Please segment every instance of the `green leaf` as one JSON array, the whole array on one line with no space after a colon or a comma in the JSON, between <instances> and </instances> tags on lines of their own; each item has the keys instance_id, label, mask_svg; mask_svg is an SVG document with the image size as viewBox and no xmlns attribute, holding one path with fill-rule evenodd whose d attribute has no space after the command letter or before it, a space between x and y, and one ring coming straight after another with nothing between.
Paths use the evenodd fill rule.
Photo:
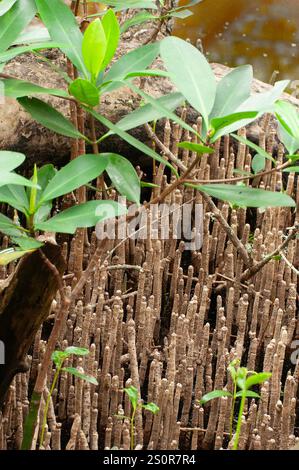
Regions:
<instances>
[{"instance_id":1,"label":"green leaf","mask_svg":"<svg viewBox=\"0 0 299 470\"><path fill-rule=\"evenodd\" d=\"M207 185L202 185L198 186L192 185L199 190L205 192L211 196L237 205L243 207L295 207L296 205L295 201L286 194L278 192L267 191L262 189L258 189L240 185L222 184L211 184Z\"/></svg>"},{"instance_id":2,"label":"green leaf","mask_svg":"<svg viewBox=\"0 0 299 470\"><path fill-rule=\"evenodd\" d=\"M63 351L69 355L73 355L84 356L89 355L89 349L85 348L78 347L72 346L68 347Z\"/></svg>"},{"instance_id":3,"label":"green leaf","mask_svg":"<svg viewBox=\"0 0 299 470\"><path fill-rule=\"evenodd\" d=\"M0 213L0 232L1 232L9 236L19 236L21 232L20 231L18 228L18 226L10 219L4 215Z\"/></svg>"},{"instance_id":4,"label":"green leaf","mask_svg":"<svg viewBox=\"0 0 299 470\"><path fill-rule=\"evenodd\" d=\"M159 17L156 16L148 12L144 11L145 12L140 12L135 15L131 18L127 20L122 24L121 28L121 32L122 34L126 32L130 27L134 26L154 20L159 20Z\"/></svg>"},{"instance_id":5,"label":"green leaf","mask_svg":"<svg viewBox=\"0 0 299 470\"><path fill-rule=\"evenodd\" d=\"M0 16L3 16L14 4L18 0L2 0L0 4Z\"/></svg>"},{"instance_id":6,"label":"green leaf","mask_svg":"<svg viewBox=\"0 0 299 470\"><path fill-rule=\"evenodd\" d=\"M94 110L86 109L92 115L100 122L109 129L109 130L118 135L124 140L134 147L136 148L145 154L158 161L171 169L171 170L177 177L177 172L173 166L166 160L159 155L154 151L138 140L126 132L122 130L116 125L115 125L103 116L98 113Z\"/></svg>"},{"instance_id":7,"label":"green leaf","mask_svg":"<svg viewBox=\"0 0 299 470\"><path fill-rule=\"evenodd\" d=\"M35 163L34 168L34 170L32 178L32 183L33 181L34 187L30 189L29 206L29 213L30 215L34 214L36 208L37 188L36 186L38 183L37 167Z\"/></svg>"},{"instance_id":8,"label":"green leaf","mask_svg":"<svg viewBox=\"0 0 299 470\"><path fill-rule=\"evenodd\" d=\"M133 72L131 72L125 76L125 80L127 80L130 78L150 76L157 77L163 77L170 78L170 74L167 72L163 70L155 69L148 69L144 70L140 70ZM183 96L182 99L184 101ZM127 83L123 84L126 85L126 84Z\"/></svg>"},{"instance_id":9,"label":"green leaf","mask_svg":"<svg viewBox=\"0 0 299 470\"><path fill-rule=\"evenodd\" d=\"M86 104L93 107L99 105L100 96L99 91L96 86L89 81L81 78L78 78L70 84L69 89L70 94L74 96L78 101Z\"/></svg>"},{"instance_id":10,"label":"green leaf","mask_svg":"<svg viewBox=\"0 0 299 470\"><path fill-rule=\"evenodd\" d=\"M101 21L98 17L97 19L90 23L86 30L84 34L82 46L83 59L87 69L91 74L92 79L94 84L102 67L103 61L105 57L107 48L107 41L104 29Z\"/></svg>"},{"instance_id":11,"label":"green leaf","mask_svg":"<svg viewBox=\"0 0 299 470\"><path fill-rule=\"evenodd\" d=\"M287 132L295 139L299 142L299 115L295 106L285 101L280 100L275 103L275 112L276 116L280 123Z\"/></svg>"},{"instance_id":12,"label":"green leaf","mask_svg":"<svg viewBox=\"0 0 299 470\"><path fill-rule=\"evenodd\" d=\"M15 79L3 79L2 82L4 85L4 90L5 96L13 98L19 98L30 95L35 94L45 94L54 95L62 97L70 97L66 91L58 89L45 88L35 84L21 80Z\"/></svg>"},{"instance_id":13,"label":"green leaf","mask_svg":"<svg viewBox=\"0 0 299 470\"><path fill-rule=\"evenodd\" d=\"M63 362L67 357L67 354L63 351L59 351L57 350L53 352L51 356L52 361L53 361L57 368L61 367L61 366Z\"/></svg>"},{"instance_id":14,"label":"green leaf","mask_svg":"<svg viewBox=\"0 0 299 470\"><path fill-rule=\"evenodd\" d=\"M29 207L29 201L25 189L23 185L16 185L12 184L7 186L7 185L0 187L0 201L8 204L19 211L23 213L28 213Z\"/></svg>"},{"instance_id":15,"label":"green leaf","mask_svg":"<svg viewBox=\"0 0 299 470\"><path fill-rule=\"evenodd\" d=\"M167 16L181 19L185 19L193 15L193 12L190 10L186 9L178 11L170 12Z\"/></svg>"},{"instance_id":16,"label":"green leaf","mask_svg":"<svg viewBox=\"0 0 299 470\"><path fill-rule=\"evenodd\" d=\"M73 234L77 228L82 228L93 227L99 222L109 218L113 218L126 213L126 208L114 201L89 201L80 205L74 206L61 212L48 220L44 222L40 222L35 225L35 228L41 230Z\"/></svg>"},{"instance_id":17,"label":"green leaf","mask_svg":"<svg viewBox=\"0 0 299 470\"><path fill-rule=\"evenodd\" d=\"M93 155L85 154L87 155L82 155L70 162L55 174L45 189L41 197L40 202L45 202L53 199L70 192L96 178L104 172L108 161L99 155Z\"/></svg>"},{"instance_id":18,"label":"green leaf","mask_svg":"<svg viewBox=\"0 0 299 470\"><path fill-rule=\"evenodd\" d=\"M244 391L245 390L245 386L246 378L248 372L247 368L243 367L239 367L237 370L237 374L236 378L237 384L240 389Z\"/></svg>"},{"instance_id":19,"label":"green leaf","mask_svg":"<svg viewBox=\"0 0 299 470\"><path fill-rule=\"evenodd\" d=\"M31 252L36 251L34 250L28 250L24 251L16 250L12 248L6 250L4 250L0 252L0 265L4 266L5 265L9 264L9 263L18 259Z\"/></svg>"},{"instance_id":20,"label":"green leaf","mask_svg":"<svg viewBox=\"0 0 299 470\"><path fill-rule=\"evenodd\" d=\"M0 171L7 171L9 172L13 170L19 166L23 163L25 159L25 155L21 153L9 151L0 151Z\"/></svg>"},{"instance_id":21,"label":"green leaf","mask_svg":"<svg viewBox=\"0 0 299 470\"><path fill-rule=\"evenodd\" d=\"M135 409L136 409L138 402L138 390L133 386L131 386L127 388L124 388L124 391L128 396L130 400L131 404L134 410Z\"/></svg>"},{"instance_id":22,"label":"green leaf","mask_svg":"<svg viewBox=\"0 0 299 470\"><path fill-rule=\"evenodd\" d=\"M112 81L116 81L124 79L128 74L137 70L143 70L147 68L155 59L159 53L159 43L151 43L133 50L126 54L121 57L113 64L107 74L105 75L104 80L106 82ZM108 85L104 92L112 91L113 82L110 86Z\"/></svg>"},{"instance_id":23,"label":"green leaf","mask_svg":"<svg viewBox=\"0 0 299 470\"><path fill-rule=\"evenodd\" d=\"M244 392L243 390L236 393L236 398L240 398L245 395L245 397L252 398L260 398L260 395L258 393L248 390L247 390Z\"/></svg>"},{"instance_id":24,"label":"green leaf","mask_svg":"<svg viewBox=\"0 0 299 470\"><path fill-rule=\"evenodd\" d=\"M213 72L209 64L203 54L195 47L183 40L175 37L167 37L161 43L160 49L161 55L167 69L171 74L172 81L190 104L193 107L200 112L207 127L208 127L208 117L213 107L216 93L216 80Z\"/></svg>"},{"instance_id":25,"label":"green leaf","mask_svg":"<svg viewBox=\"0 0 299 470\"><path fill-rule=\"evenodd\" d=\"M278 135L280 140L284 145L289 153L289 154L293 154L297 152L299 148L299 140L291 135L279 122L278 129Z\"/></svg>"},{"instance_id":26,"label":"green leaf","mask_svg":"<svg viewBox=\"0 0 299 470\"><path fill-rule=\"evenodd\" d=\"M159 185L147 182L141 181L140 180L140 185L141 187L150 188L155 188L159 187Z\"/></svg>"},{"instance_id":27,"label":"green leaf","mask_svg":"<svg viewBox=\"0 0 299 470\"><path fill-rule=\"evenodd\" d=\"M158 120L162 118L164 114L164 112L155 107L151 104L147 103L126 116L116 123L117 127L125 131L135 128L144 124L150 122ZM183 96L179 93L172 93L162 97L155 100L159 103L170 110L174 110L181 105L183 101Z\"/></svg>"},{"instance_id":28,"label":"green leaf","mask_svg":"<svg viewBox=\"0 0 299 470\"><path fill-rule=\"evenodd\" d=\"M215 102L209 117L212 118L225 116L234 113L239 106L247 99L250 97L251 91L251 84L253 77L252 65L244 65L234 69L222 78L217 85Z\"/></svg>"},{"instance_id":29,"label":"green leaf","mask_svg":"<svg viewBox=\"0 0 299 470\"><path fill-rule=\"evenodd\" d=\"M42 167L37 171L38 183L41 189L37 191L36 202L36 207L38 207L41 196L43 192L51 180L56 174L56 170L52 164L47 164ZM47 219L51 211L52 207L52 202L47 202L40 206L34 215L34 223L42 222Z\"/></svg>"},{"instance_id":30,"label":"green leaf","mask_svg":"<svg viewBox=\"0 0 299 470\"><path fill-rule=\"evenodd\" d=\"M0 52L4 52L14 41L30 22L34 18L36 11L35 0L18 0L4 15L0 17Z\"/></svg>"},{"instance_id":31,"label":"green leaf","mask_svg":"<svg viewBox=\"0 0 299 470\"><path fill-rule=\"evenodd\" d=\"M286 168L282 171L285 172L291 172L298 173L299 171L299 166L291 166Z\"/></svg>"},{"instance_id":32,"label":"green leaf","mask_svg":"<svg viewBox=\"0 0 299 470\"><path fill-rule=\"evenodd\" d=\"M289 80L283 80L275 83L275 84L269 91L262 93L258 93L250 96L246 101L242 103L236 111L241 112L255 109L261 113L269 112L273 111L273 107L274 103L278 100L283 92L290 82Z\"/></svg>"},{"instance_id":33,"label":"green leaf","mask_svg":"<svg viewBox=\"0 0 299 470\"><path fill-rule=\"evenodd\" d=\"M183 141L185 142L180 142L178 145L179 148L182 148L187 149L193 152L195 152L201 154L210 154L214 153L214 149L213 148L191 142Z\"/></svg>"},{"instance_id":34,"label":"green leaf","mask_svg":"<svg viewBox=\"0 0 299 470\"><path fill-rule=\"evenodd\" d=\"M65 367L67 368L63 368L62 370L71 374L72 375L77 377L85 381L94 385L98 385L98 383L97 379L93 377L80 372L78 369L71 367Z\"/></svg>"},{"instance_id":35,"label":"green leaf","mask_svg":"<svg viewBox=\"0 0 299 470\"><path fill-rule=\"evenodd\" d=\"M84 74L87 79L88 73L83 60L82 51L82 34L80 30L75 17L69 7L60 0L35 0L42 20L49 32L52 40L60 44L60 48L78 70Z\"/></svg>"},{"instance_id":36,"label":"green leaf","mask_svg":"<svg viewBox=\"0 0 299 470\"><path fill-rule=\"evenodd\" d=\"M143 404L142 407L144 409L151 412L151 413L156 414L160 411L160 409L156 404L151 402L152 403Z\"/></svg>"},{"instance_id":37,"label":"green leaf","mask_svg":"<svg viewBox=\"0 0 299 470\"><path fill-rule=\"evenodd\" d=\"M245 384L245 388L248 390L249 389L254 385L260 384L268 380L272 375L272 373L264 372L260 373L258 373L247 377Z\"/></svg>"},{"instance_id":38,"label":"green leaf","mask_svg":"<svg viewBox=\"0 0 299 470\"><path fill-rule=\"evenodd\" d=\"M13 185L20 185L30 187L35 187L34 183L23 177L12 172L6 172L2 171L0 174L0 187L12 184Z\"/></svg>"},{"instance_id":39,"label":"green leaf","mask_svg":"<svg viewBox=\"0 0 299 470\"><path fill-rule=\"evenodd\" d=\"M74 126L70 121L48 104L36 98L30 98L24 97L22 98L18 98L18 101L25 110L31 115L33 119L47 128L59 134L77 139L85 138Z\"/></svg>"},{"instance_id":40,"label":"green leaf","mask_svg":"<svg viewBox=\"0 0 299 470\"><path fill-rule=\"evenodd\" d=\"M233 362L231 362L227 368L227 369L229 372L232 378L233 382L235 382L237 374L236 368L235 367L235 363Z\"/></svg>"},{"instance_id":41,"label":"green leaf","mask_svg":"<svg viewBox=\"0 0 299 470\"><path fill-rule=\"evenodd\" d=\"M105 33L107 45L105 56L103 60L101 70L105 69L110 62L114 56L118 46L120 37L120 29L118 21L115 14L110 8L105 14L102 19L102 25Z\"/></svg>"},{"instance_id":42,"label":"green leaf","mask_svg":"<svg viewBox=\"0 0 299 470\"><path fill-rule=\"evenodd\" d=\"M154 1L152 0L104 0L100 2L104 5L110 6L118 8L122 10L131 9L141 9L139 8L157 9L157 7ZM94 1L98 1L96 0L91 0Z\"/></svg>"},{"instance_id":43,"label":"green leaf","mask_svg":"<svg viewBox=\"0 0 299 470\"><path fill-rule=\"evenodd\" d=\"M212 135L211 142L215 142L218 139L223 135L227 135L229 128L229 133L236 130L240 128L242 122L248 119L252 121L258 116L258 111L247 111L245 112L237 112L230 115L217 118L213 118L210 123L211 128L213 131Z\"/></svg>"},{"instance_id":44,"label":"green leaf","mask_svg":"<svg viewBox=\"0 0 299 470\"><path fill-rule=\"evenodd\" d=\"M25 53L30 52L46 49L51 49L57 47L59 47L59 44L52 41L47 41L49 42L36 43L36 44L17 47L14 47L5 52L0 53L0 63L7 62L20 55Z\"/></svg>"},{"instance_id":45,"label":"green leaf","mask_svg":"<svg viewBox=\"0 0 299 470\"><path fill-rule=\"evenodd\" d=\"M252 168L255 174L256 174L264 170L265 169L266 159L262 156L258 154L256 154L252 160Z\"/></svg>"},{"instance_id":46,"label":"green leaf","mask_svg":"<svg viewBox=\"0 0 299 470\"><path fill-rule=\"evenodd\" d=\"M26 236L28 235L19 236L14 236L12 237L12 241L13 243L18 245L21 249L22 250L26 251L27 250L34 250L39 248L44 245L43 244L43 243L38 241L33 238Z\"/></svg>"},{"instance_id":47,"label":"green leaf","mask_svg":"<svg viewBox=\"0 0 299 470\"><path fill-rule=\"evenodd\" d=\"M139 205L140 201L140 181L136 172L136 171L130 161L120 155L112 153L108 153L106 154L101 154L101 158L107 158L108 162L106 170L113 184L119 193L124 196L129 200L134 202Z\"/></svg>"},{"instance_id":48,"label":"green leaf","mask_svg":"<svg viewBox=\"0 0 299 470\"><path fill-rule=\"evenodd\" d=\"M275 159L272 156L259 146L255 144L249 140L243 137L236 134L231 134L232 137L238 141L249 147L257 152L257 154L265 158L270 160L274 163L276 163Z\"/></svg>"},{"instance_id":49,"label":"green leaf","mask_svg":"<svg viewBox=\"0 0 299 470\"><path fill-rule=\"evenodd\" d=\"M23 31L14 42L13 45L17 45L24 44L28 45L39 42L44 41L52 42L50 36L46 27L42 24L35 24L34 28L29 28Z\"/></svg>"},{"instance_id":50,"label":"green leaf","mask_svg":"<svg viewBox=\"0 0 299 470\"><path fill-rule=\"evenodd\" d=\"M200 405L206 404L208 402L213 399L227 396L232 398L232 394L230 392L223 390L215 390L213 391L208 393L204 395L200 401L199 400Z\"/></svg>"}]
</instances>

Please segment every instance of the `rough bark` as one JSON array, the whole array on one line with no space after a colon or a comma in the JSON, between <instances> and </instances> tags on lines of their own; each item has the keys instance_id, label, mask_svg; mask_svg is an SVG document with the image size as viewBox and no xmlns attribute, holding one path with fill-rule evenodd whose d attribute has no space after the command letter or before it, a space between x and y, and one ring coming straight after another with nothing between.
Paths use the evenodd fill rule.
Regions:
<instances>
[{"instance_id":1,"label":"rough bark","mask_svg":"<svg viewBox=\"0 0 299 470\"><path fill-rule=\"evenodd\" d=\"M5 364L0 366L0 407L3 402L9 386L14 376L19 372L27 371L26 356L38 329L48 316L51 304L58 288L57 280L50 269L43 260L38 250L21 260L9 283L7 282L4 288L0 293L0 339L3 343L5 348ZM56 266L57 270L62 274L65 268L65 262L61 254L61 250L59 246L47 243L42 249L49 261Z\"/></svg>"}]
</instances>

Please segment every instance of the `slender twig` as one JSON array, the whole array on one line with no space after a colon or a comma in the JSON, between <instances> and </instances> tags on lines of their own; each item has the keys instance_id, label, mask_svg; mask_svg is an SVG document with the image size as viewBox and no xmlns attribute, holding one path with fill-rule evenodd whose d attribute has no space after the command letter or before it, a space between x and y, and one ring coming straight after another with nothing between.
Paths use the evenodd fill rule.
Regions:
<instances>
[{"instance_id":1,"label":"slender twig","mask_svg":"<svg viewBox=\"0 0 299 470\"><path fill-rule=\"evenodd\" d=\"M299 270L296 269L294 265L290 262L284 254L283 251L280 251L279 254L285 262L296 275L297 276L299 276Z\"/></svg>"}]
</instances>

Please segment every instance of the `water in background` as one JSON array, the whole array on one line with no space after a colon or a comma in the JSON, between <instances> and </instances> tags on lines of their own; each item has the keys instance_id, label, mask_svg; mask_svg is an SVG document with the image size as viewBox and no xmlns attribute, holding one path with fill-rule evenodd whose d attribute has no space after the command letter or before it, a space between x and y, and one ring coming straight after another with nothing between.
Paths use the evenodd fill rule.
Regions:
<instances>
[{"instance_id":1,"label":"water in background","mask_svg":"<svg viewBox=\"0 0 299 470\"><path fill-rule=\"evenodd\" d=\"M178 20L174 34L184 38L190 38L193 43L201 37L205 52L211 62L218 62L230 66L235 66L248 63L252 64L254 68L254 73L256 77L268 82L274 70L280 71L278 79L289 78L293 80L299 79L299 0L204 0L193 9L194 15L184 20ZM181 5L185 4L189 1L182 0Z\"/></svg>"}]
</instances>

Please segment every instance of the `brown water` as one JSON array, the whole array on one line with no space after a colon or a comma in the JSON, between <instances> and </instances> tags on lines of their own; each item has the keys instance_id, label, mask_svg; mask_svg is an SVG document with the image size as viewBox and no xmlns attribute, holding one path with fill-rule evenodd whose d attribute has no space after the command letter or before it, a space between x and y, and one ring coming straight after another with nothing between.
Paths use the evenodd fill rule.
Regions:
<instances>
[{"instance_id":1,"label":"brown water","mask_svg":"<svg viewBox=\"0 0 299 470\"><path fill-rule=\"evenodd\" d=\"M190 38L194 43L198 37L202 39L205 52L211 62L218 62L231 66L235 66L248 63L253 64L255 77L268 82L274 70L280 71L279 79L288 78L294 80L299 79L299 0L203 0L200 4L193 8L194 15L184 20L179 20L176 27L175 34L184 38ZM189 2L181 0L182 5Z\"/></svg>"}]
</instances>

